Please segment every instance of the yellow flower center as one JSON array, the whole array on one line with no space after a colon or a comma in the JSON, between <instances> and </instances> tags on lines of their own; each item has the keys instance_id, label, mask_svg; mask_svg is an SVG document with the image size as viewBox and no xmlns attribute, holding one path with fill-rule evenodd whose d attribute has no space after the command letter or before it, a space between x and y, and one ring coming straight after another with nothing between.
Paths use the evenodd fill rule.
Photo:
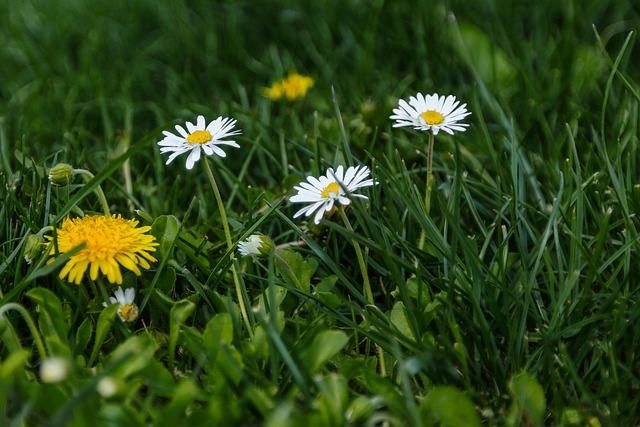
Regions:
<instances>
[{"instance_id":1,"label":"yellow flower center","mask_svg":"<svg viewBox=\"0 0 640 427\"><path fill-rule=\"evenodd\" d=\"M197 130L187 136L187 142L190 144L204 144L210 141L211 139L211 133L205 130Z\"/></svg>"},{"instance_id":2,"label":"yellow flower center","mask_svg":"<svg viewBox=\"0 0 640 427\"><path fill-rule=\"evenodd\" d=\"M420 115L425 121L427 125L436 125L441 124L444 120L444 116L440 113L434 110L429 110L420 114Z\"/></svg>"},{"instance_id":3,"label":"yellow flower center","mask_svg":"<svg viewBox=\"0 0 640 427\"><path fill-rule=\"evenodd\" d=\"M326 187L324 189L321 194L323 198L327 199L332 197L330 193L333 193L335 198L339 193L339 186L337 182L332 182Z\"/></svg>"},{"instance_id":4,"label":"yellow flower center","mask_svg":"<svg viewBox=\"0 0 640 427\"><path fill-rule=\"evenodd\" d=\"M127 322L131 322L133 321L137 318L138 314L138 309L136 305L134 304L126 304L128 305L121 306L119 309L119 314L122 319Z\"/></svg>"}]
</instances>

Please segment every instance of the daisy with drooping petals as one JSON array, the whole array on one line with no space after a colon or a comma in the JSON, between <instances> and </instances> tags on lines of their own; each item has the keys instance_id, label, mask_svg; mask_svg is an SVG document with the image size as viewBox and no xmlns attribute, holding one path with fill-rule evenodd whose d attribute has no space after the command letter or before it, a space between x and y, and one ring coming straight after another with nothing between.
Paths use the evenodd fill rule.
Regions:
<instances>
[{"instance_id":1,"label":"daisy with drooping petals","mask_svg":"<svg viewBox=\"0 0 640 427\"><path fill-rule=\"evenodd\" d=\"M372 179L367 179L370 173L369 167L363 166L349 167L345 172L343 166L339 166L335 171L331 168L328 169L326 175L318 178L312 177L307 177L307 182L303 182L293 188L299 192L290 198L290 201L294 203L311 203L294 214L294 219L304 214L307 218L315 212L314 223L318 225L326 213L331 211L336 201L343 205L349 205L351 201L350 197L356 197L366 199L369 197L355 193L355 191L361 188L378 184Z\"/></svg>"},{"instance_id":2,"label":"daisy with drooping petals","mask_svg":"<svg viewBox=\"0 0 640 427\"><path fill-rule=\"evenodd\" d=\"M426 131L431 131L435 136L441 130L449 134L453 135L454 131L464 132L468 124L458 122L472 113L467 111L466 104L459 106L460 101L456 101L456 97L452 95L446 96L439 96L437 93L430 95L423 96L420 92L415 97L411 96L408 103L401 99L397 108L393 109L393 115L389 118L396 120L392 127L397 127L410 126L417 130Z\"/></svg>"},{"instance_id":3,"label":"daisy with drooping petals","mask_svg":"<svg viewBox=\"0 0 640 427\"><path fill-rule=\"evenodd\" d=\"M114 297L110 297L110 304L119 304L117 312L120 319L124 322L133 322L138 316L138 306L134 303L135 299L135 291L132 287L125 290L118 288L114 293ZM106 302L102 304L106 307L107 303Z\"/></svg>"},{"instance_id":4,"label":"daisy with drooping petals","mask_svg":"<svg viewBox=\"0 0 640 427\"><path fill-rule=\"evenodd\" d=\"M70 258L60 272L59 277L79 285L87 269L92 280L97 280L99 270L111 283L122 284L122 276L120 266L132 271L137 275L142 274L138 266L146 269L150 268L149 261L153 262L157 261L149 252L154 252L159 244L155 241L155 237L146 233L152 228L148 226L137 227L138 221L133 219L127 220L117 215L108 216L96 215L87 215L81 218L65 219L60 228L56 228L55 245L60 254L68 252L82 244L87 245ZM54 237L47 236L48 240L53 244Z\"/></svg>"},{"instance_id":5,"label":"daisy with drooping petals","mask_svg":"<svg viewBox=\"0 0 640 427\"><path fill-rule=\"evenodd\" d=\"M187 169L191 170L196 162L200 159L202 150L207 155L211 155L215 154L221 157L226 157L226 153L218 145L227 145L236 148L240 147L235 141L223 139L241 134L240 130L233 130L236 124L236 120L228 118L219 117L207 125L204 117L200 114L195 125L190 122L186 122L186 129L179 125L174 126L180 135L176 135L167 131L163 131L165 138L157 144L162 147L159 152L164 153L171 152L166 164L170 163L179 155L189 152L186 164Z\"/></svg>"}]
</instances>

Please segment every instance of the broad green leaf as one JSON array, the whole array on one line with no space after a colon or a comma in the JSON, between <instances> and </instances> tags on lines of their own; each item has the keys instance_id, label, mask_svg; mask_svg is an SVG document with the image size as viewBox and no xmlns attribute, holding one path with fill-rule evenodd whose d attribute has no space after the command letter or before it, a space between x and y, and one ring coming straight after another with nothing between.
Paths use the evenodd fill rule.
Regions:
<instances>
[{"instance_id":1,"label":"broad green leaf","mask_svg":"<svg viewBox=\"0 0 640 427\"><path fill-rule=\"evenodd\" d=\"M351 425L355 424L362 425L366 424L365 420L371 416L376 408L374 398L360 395L356 397L349 405L346 411L346 416L347 420ZM380 401L380 398L375 400Z\"/></svg>"},{"instance_id":2,"label":"broad green leaf","mask_svg":"<svg viewBox=\"0 0 640 427\"><path fill-rule=\"evenodd\" d=\"M91 320L87 317L81 324L76 332L75 343L75 355L79 355L84 352L91 338L93 331L93 326Z\"/></svg>"},{"instance_id":3,"label":"broad green leaf","mask_svg":"<svg viewBox=\"0 0 640 427\"><path fill-rule=\"evenodd\" d=\"M120 403L107 403L100 406L96 416L100 421L100 425L111 426L145 427L149 425L144 419L143 414L129 405L124 405Z\"/></svg>"},{"instance_id":4,"label":"broad green leaf","mask_svg":"<svg viewBox=\"0 0 640 427\"><path fill-rule=\"evenodd\" d=\"M216 365L216 372L226 378L229 382L235 386L239 385L244 375L244 364L242 361L242 356L236 348L228 346L221 342Z\"/></svg>"},{"instance_id":5,"label":"broad green leaf","mask_svg":"<svg viewBox=\"0 0 640 427\"><path fill-rule=\"evenodd\" d=\"M282 302L287 296L287 289L279 286L275 286L273 290L275 303L270 302L270 293L273 292L268 289L258 297L256 307L257 305L257 309L267 313L273 308L274 304L276 309L279 308ZM266 302L268 302L269 308L267 308Z\"/></svg>"},{"instance_id":6,"label":"broad green leaf","mask_svg":"<svg viewBox=\"0 0 640 427\"><path fill-rule=\"evenodd\" d=\"M153 222L150 234L154 236L159 244L154 255L157 259L161 259L170 257L170 251L178 235L179 225L177 219L172 215L161 215Z\"/></svg>"},{"instance_id":7,"label":"broad green leaf","mask_svg":"<svg viewBox=\"0 0 640 427\"><path fill-rule=\"evenodd\" d=\"M466 59L468 53L469 64L478 74L483 81L507 93L513 89L514 79L517 73L515 68L510 59L502 49L484 32L479 28L473 25L462 22L459 26L459 33L460 37L453 38L461 43L454 44L461 56Z\"/></svg>"},{"instance_id":8,"label":"broad green leaf","mask_svg":"<svg viewBox=\"0 0 640 427\"><path fill-rule=\"evenodd\" d=\"M160 414L157 425L171 427L182 425L185 414L185 410L189 407L195 404L194 400L199 392L197 385L190 379L184 379L174 388L173 397L169 403Z\"/></svg>"},{"instance_id":9,"label":"broad green leaf","mask_svg":"<svg viewBox=\"0 0 640 427\"><path fill-rule=\"evenodd\" d=\"M30 350L21 349L10 353L0 365L0 384L10 386L13 384L13 378L18 374L22 375L25 371L26 366L29 361L31 354Z\"/></svg>"},{"instance_id":10,"label":"broad green leaf","mask_svg":"<svg viewBox=\"0 0 640 427\"><path fill-rule=\"evenodd\" d=\"M507 424L515 426L519 425L524 416L532 426L542 426L544 419L546 407L546 402L544 392L538 381L530 374L524 372L513 377L509 383L508 388L514 401L513 405L507 418Z\"/></svg>"},{"instance_id":11,"label":"broad green leaf","mask_svg":"<svg viewBox=\"0 0 640 427\"><path fill-rule=\"evenodd\" d=\"M394 305L391 311L390 316L391 323L404 335L408 338L415 340L415 336L411 328L408 320L407 315L406 309L402 301L397 301Z\"/></svg>"},{"instance_id":12,"label":"broad green leaf","mask_svg":"<svg viewBox=\"0 0 640 427\"><path fill-rule=\"evenodd\" d=\"M291 427L298 426L299 424L294 416L295 412L295 408L292 402L281 402L269 415L265 421L264 427Z\"/></svg>"},{"instance_id":13,"label":"broad green leaf","mask_svg":"<svg viewBox=\"0 0 640 427\"><path fill-rule=\"evenodd\" d=\"M205 365L207 362L208 355L203 342L203 337L200 329L190 326L182 325L179 336L179 344L183 347L183 351L191 356L201 365Z\"/></svg>"},{"instance_id":14,"label":"broad green leaf","mask_svg":"<svg viewBox=\"0 0 640 427\"><path fill-rule=\"evenodd\" d=\"M318 333L309 347L304 353L305 356L304 361L310 372L316 372L321 368L332 358L345 347L349 340L348 336L344 332L335 330L328 330Z\"/></svg>"},{"instance_id":15,"label":"broad green leaf","mask_svg":"<svg viewBox=\"0 0 640 427\"><path fill-rule=\"evenodd\" d=\"M467 396L456 388L448 386L441 386L431 389L420 406L420 413L423 425L438 425L442 427L453 427L466 426L468 427L481 426L481 421L473 404Z\"/></svg>"},{"instance_id":16,"label":"broad green leaf","mask_svg":"<svg viewBox=\"0 0 640 427\"><path fill-rule=\"evenodd\" d=\"M270 340L268 335L263 326L259 324L255 326L254 331L253 343L257 354L266 359L269 354L270 344ZM270 317L270 321L276 325L276 329L280 335L284 329L285 325L285 312L278 310L276 315L277 319L274 321Z\"/></svg>"},{"instance_id":17,"label":"broad green leaf","mask_svg":"<svg viewBox=\"0 0 640 427\"><path fill-rule=\"evenodd\" d=\"M290 286L301 290L308 293L310 292L311 269L308 264L298 252L290 249L284 249L276 251L276 267L278 272L284 281Z\"/></svg>"},{"instance_id":18,"label":"broad green leaf","mask_svg":"<svg viewBox=\"0 0 640 427\"><path fill-rule=\"evenodd\" d=\"M154 355L157 349L156 341L147 334L143 334L129 337L112 352L109 356L109 361L105 365L105 369L109 369L113 363L118 363L124 358L125 362L118 365L116 369L111 372L111 375L122 380L147 368L154 359Z\"/></svg>"},{"instance_id":19,"label":"broad green leaf","mask_svg":"<svg viewBox=\"0 0 640 427\"><path fill-rule=\"evenodd\" d=\"M174 388L176 382L172 373L170 373L165 365L154 358L149 359L147 364L139 374L139 378L144 379L144 384L148 387L149 391L157 395L170 398L173 394Z\"/></svg>"},{"instance_id":20,"label":"broad green leaf","mask_svg":"<svg viewBox=\"0 0 640 427\"><path fill-rule=\"evenodd\" d=\"M330 374L316 381L316 384L321 393L317 397L314 405L317 409L319 418L323 421L322 425L339 425L346 407L348 399L348 381L344 376L337 374Z\"/></svg>"},{"instance_id":21,"label":"broad green leaf","mask_svg":"<svg viewBox=\"0 0 640 427\"><path fill-rule=\"evenodd\" d=\"M102 345L114 322L119 306L118 304L111 304L103 309L98 319L96 330L94 345L88 364L88 366L92 366L95 359L99 353Z\"/></svg>"},{"instance_id":22,"label":"broad green leaf","mask_svg":"<svg viewBox=\"0 0 640 427\"><path fill-rule=\"evenodd\" d=\"M176 273L174 269L169 267L163 269L158 276L158 279L156 283L156 288L160 290L166 294L170 293L174 288L176 280Z\"/></svg>"},{"instance_id":23,"label":"broad green leaf","mask_svg":"<svg viewBox=\"0 0 640 427\"><path fill-rule=\"evenodd\" d=\"M228 313L220 313L211 318L208 323L203 334L206 349L210 352L217 350L219 343L225 343L230 345L233 338L233 325L231 317Z\"/></svg>"},{"instance_id":24,"label":"broad green leaf","mask_svg":"<svg viewBox=\"0 0 640 427\"><path fill-rule=\"evenodd\" d=\"M334 293L333 290L338 279L337 275L331 275L322 279L315 287L315 292L319 300L323 302L327 306L331 308L335 308L341 305L343 302L342 298Z\"/></svg>"},{"instance_id":25,"label":"broad green leaf","mask_svg":"<svg viewBox=\"0 0 640 427\"><path fill-rule=\"evenodd\" d=\"M177 344L180 328L184 323L188 317L192 315L196 307L194 303L188 299L184 299L175 303L171 309L170 314L169 346L170 367L173 365L173 359L175 356L175 349Z\"/></svg>"},{"instance_id":26,"label":"broad green leaf","mask_svg":"<svg viewBox=\"0 0 640 427\"><path fill-rule=\"evenodd\" d=\"M5 346L7 350L11 353L22 349L22 345L14 327L9 321L5 315L0 318L0 338L2 342Z\"/></svg>"},{"instance_id":27,"label":"broad green leaf","mask_svg":"<svg viewBox=\"0 0 640 427\"><path fill-rule=\"evenodd\" d=\"M68 327L65 321L61 304L57 296L49 290L42 288L33 288L25 294L39 305L39 310L38 325L43 338L49 350L52 355L70 356L71 352L68 345Z\"/></svg>"}]
</instances>

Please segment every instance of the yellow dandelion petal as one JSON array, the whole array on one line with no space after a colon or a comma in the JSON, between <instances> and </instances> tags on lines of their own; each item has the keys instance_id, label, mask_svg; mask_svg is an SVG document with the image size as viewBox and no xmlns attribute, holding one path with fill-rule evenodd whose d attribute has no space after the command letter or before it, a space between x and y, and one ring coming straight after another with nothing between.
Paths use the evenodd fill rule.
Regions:
<instances>
[{"instance_id":1,"label":"yellow dandelion petal","mask_svg":"<svg viewBox=\"0 0 640 427\"><path fill-rule=\"evenodd\" d=\"M69 259L60 272L60 278L66 278L69 282L80 284L85 273L89 268L89 275L92 280L96 280L99 272L106 277L109 282L119 284L123 283L120 265L140 276L140 267L149 268L150 264L146 260L157 261L150 253L155 251L158 244L153 236L146 234L152 227L147 226L137 227L138 220L126 220L117 215L110 216L88 215L82 218L65 219L60 227L56 231L55 237L48 237L50 247L55 239L59 254L63 254L85 243L85 247Z\"/></svg>"},{"instance_id":2,"label":"yellow dandelion petal","mask_svg":"<svg viewBox=\"0 0 640 427\"><path fill-rule=\"evenodd\" d=\"M92 262L90 266L90 277L92 280L96 280L98 276L98 273L100 269L100 264L96 262Z\"/></svg>"},{"instance_id":3,"label":"yellow dandelion petal","mask_svg":"<svg viewBox=\"0 0 640 427\"><path fill-rule=\"evenodd\" d=\"M115 260L121 265L129 270L134 272L138 277L141 273L141 272L134 262L138 261L137 257L133 259L127 255L116 255Z\"/></svg>"}]
</instances>

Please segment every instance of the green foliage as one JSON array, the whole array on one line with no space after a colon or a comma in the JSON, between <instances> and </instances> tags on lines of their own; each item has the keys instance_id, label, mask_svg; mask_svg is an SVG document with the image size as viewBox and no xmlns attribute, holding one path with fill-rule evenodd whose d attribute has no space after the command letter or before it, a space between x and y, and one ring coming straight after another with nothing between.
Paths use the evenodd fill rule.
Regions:
<instances>
[{"instance_id":1,"label":"green foliage","mask_svg":"<svg viewBox=\"0 0 640 427\"><path fill-rule=\"evenodd\" d=\"M286 1L282 2L124 1L91 4L81 1L7 0L0 5L0 302L0 425L84 426L89 425L447 426L472 425L638 425L640 355L639 247L639 96L636 30L640 21L634 2L593 1L485 2ZM135 289L138 318L124 323L109 298L118 287L85 275L80 287L59 278L60 270L83 246L56 257L49 239L23 257L30 235L52 238L63 217L103 212L99 190L113 213L138 220L157 240L156 260L138 276L124 268L123 289ZM187 172L182 154L168 166L156 143L165 131L203 114L209 121L224 115L238 120L240 149L227 148L225 158L209 157L228 220L233 247L228 248L221 212L200 163ZM436 135L433 161L435 184L429 213L424 210L426 134L391 126L391 108L417 92L456 95L471 111L466 132ZM345 213L349 224L335 213L317 225L305 218L291 219L298 207L288 202L294 184L338 165L369 165L378 184L363 191L369 200L354 199ZM263 97L262 90L294 69L316 81L303 101L277 103ZM259 231L277 246L267 257L239 258L237 243ZM93 178L52 186L48 169L62 162L92 172ZM372 287L373 299L365 291L365 276Z\"/></svg>"}]
</instances>

